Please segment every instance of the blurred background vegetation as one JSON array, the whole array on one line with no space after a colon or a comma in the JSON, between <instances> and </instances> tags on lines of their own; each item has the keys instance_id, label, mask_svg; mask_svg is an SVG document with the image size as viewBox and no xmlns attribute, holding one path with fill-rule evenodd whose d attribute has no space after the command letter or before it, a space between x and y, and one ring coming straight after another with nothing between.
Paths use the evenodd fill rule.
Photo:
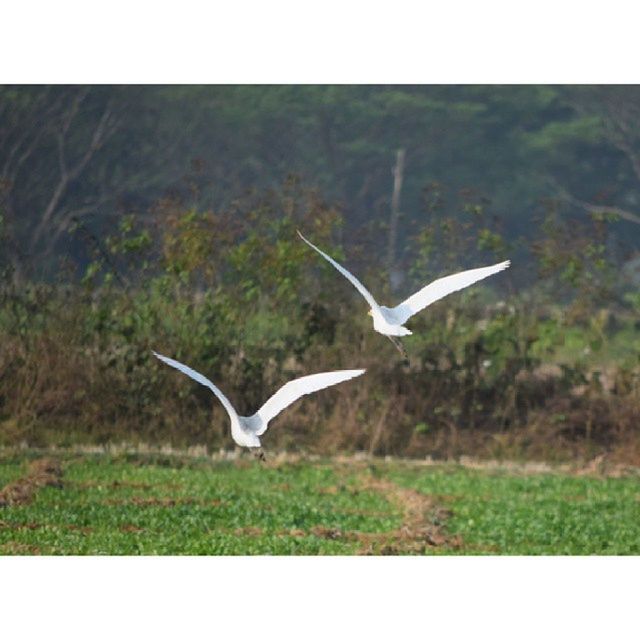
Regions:
<instances>
[{"instance_id":1,"label":"blurred background vegetation","mask_svg":"<svg viewBox=\"0 0 640 640\"><path fill-rule=\"evenodd\" d=\"M242 412L251 412L288 378L321 370L367 366L368 374L358 381L306 399L281 416L265 438L266 447L320 451L365 450L376 454L452 456L461 455L553 458L608 456L621 461L640 463L639 390L640 358L640 87L630 86L3 86L0 92L0 444L56 445L129 441L232 447L226 415L210 393L155 361L151 348L187 363L217 381ZM414 335L404 341L412 363L404 368L390 342L372 331L366 305L352 288L296 237L296 228L355 271L382 300L399 301L436 276L512 258L512 268L487 282L443 300L410 321ZM405 152L398 208L392 206L397 152Z\"/></svg>"}]
</instances>

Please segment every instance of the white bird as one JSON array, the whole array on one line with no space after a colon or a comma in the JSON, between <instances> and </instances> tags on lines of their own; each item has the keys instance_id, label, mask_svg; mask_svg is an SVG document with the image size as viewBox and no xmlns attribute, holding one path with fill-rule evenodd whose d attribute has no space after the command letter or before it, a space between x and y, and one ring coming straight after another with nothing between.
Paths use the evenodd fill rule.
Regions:
<instances>
[{"instance_id":1,"label":"white bird","mask_svg":"<svg viewBox=\"0 0 640 640\"><path fill-rule=\"evenodd\" d=\"M267 430L269 422L288 406L303 396L361 375L366 371L364 369L342 370L321 373L305 376L291 381L282 386L253 416L239 416L227 397L206 377L187 366L177 361L159 354L153 351L154 355L168 365L175 368L211 390L221 402L230 417L232 438L240 446L256 448L261 447L260 436ZM260 451L259 458L265 459Z\"/></svg>"},{"instance_id":2,"label":"white bird","mask_svg":"<svg viewBox=\"0 0 640 640\"><path fill-rule=\"evenodd\" d=\"M401 344L394 336L403 336L412 335L411 331L402 325L412 316L431 304L448 295L507 268L511 265L509 260L490 266L465 271L440 278L427 285L401 303L391 308L378 304L371 294L357 278L320 249L310 242L298 231L300 238L321 255L349 280L365 299L370 306L369 315L373 316L373 324L376 331L387 336L405 357L408 357Z\"/></svg>"}]
</instances>

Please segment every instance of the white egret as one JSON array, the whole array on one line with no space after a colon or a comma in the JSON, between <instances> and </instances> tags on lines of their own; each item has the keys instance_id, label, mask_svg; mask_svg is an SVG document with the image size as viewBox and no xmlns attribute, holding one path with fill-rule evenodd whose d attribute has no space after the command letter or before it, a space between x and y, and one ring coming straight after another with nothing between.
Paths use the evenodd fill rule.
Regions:
<instances>
[{"instance_id":1,"label":"white egret","mask_svg":"<svg viewBox=\"0 0 640 640\"><path fill-rule=\"evenodd\" d=\"M352 283L371 307L368 313L372 316L374 328L377 332L387 335L406 360L407 356L402 344L393 337L412 335L411 331L402 325L412 316L431 304L444 297L509 267L509 260L490 266L465 271L440 278L427 285L395 307L390 308L378 304L371 294L357 278L320 249L310 242L298 231L300 238L321 255Z\"/></svg>"},{"instance_id":2,"label":"white egret","mask_svg":"<svg viewBox=\"0 0 640 640\"><path fill-rule=\"evenodd\" d=\"M317 391L361 375L366 371L364 369L342 370L321 373L305 376L291 381L282 386L253 416L240 416L236 411L226 396L206 377L187 366L177 361L159 354L153 351L154 355L168 365L175 368L211 390L218 398L229 415L231 422L231 434L234 441L240 446L254 448L258 448L257 456L264 460L259 437L267 430L269 422L287 407L304 395Z\"/></svg>"}]
</instances>

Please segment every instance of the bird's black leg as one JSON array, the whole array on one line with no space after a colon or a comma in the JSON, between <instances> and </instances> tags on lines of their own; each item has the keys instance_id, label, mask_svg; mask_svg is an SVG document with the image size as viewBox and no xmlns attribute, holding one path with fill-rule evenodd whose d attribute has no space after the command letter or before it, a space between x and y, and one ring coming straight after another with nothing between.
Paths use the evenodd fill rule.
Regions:
<instances>
[{"instance_id":1,"label":"bird's black leg","mask_svg":"<svg viewBox=\"0 0 640 640\"><path fill-rule=\"evenodd\" d=\"M262 462L266 462L266 457L262 448L261 447L257 447L252 449L253 454L256 459Z\"/></svg>"},{"instance_id":2,"label":"bird's black leg","mask_svg":"<svg viewBox=\"0 0 640 640\"><path fill-rule=\"evenodd\" d=\"M390 335L386 335L402 356L406 364L409 364L409 358L407 353L405 349L400 340Z\"/></svg>"}]
</instances>

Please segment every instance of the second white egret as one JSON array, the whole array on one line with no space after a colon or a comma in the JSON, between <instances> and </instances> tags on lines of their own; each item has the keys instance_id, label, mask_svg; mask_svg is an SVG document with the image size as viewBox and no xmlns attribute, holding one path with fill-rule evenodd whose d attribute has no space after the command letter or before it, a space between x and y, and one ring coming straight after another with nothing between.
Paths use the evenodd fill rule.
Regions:
<instances>
[{"instance_id":1,"label":"second white egret","mask_svg":"<svg viewBox=\"0 0 640 640\"><path fill-rule=\"evenodd\" d=\"M182 363L154 352L154 355L163 362L185 374L197 382L209 388L218 398L229 415L231 422L231 434L234 441L239 445L245 447L256 448L258 457L264 459L259 438L267 429L270 421L283 410L304 395L308 394L345 381L363 374L365 369L341 370L308 375L291 381L282 386L254 415L240 417L226 396L206 377Z\"/></svg>"},{"instance_id":2,"label":"second white egret","mask_svg":"<svg viewBox=\"0 0 640 640\"><path fill-rule=\"evenodd\" d=\"M427 285L396 306L391 308L378 304L372 295L356 277L325 253L310 242L298 231L300 238L321 255L345 277L346 277L365 299L370 306L369 314L373 319L374 330L388 337L404 357L408 357L401 343L394 337L411 335L413 333L403 325L412 316L431 304L444 297L509 267L509 260L490 266L468 270L440 278Z\"/></svg>"}]
</instances>

